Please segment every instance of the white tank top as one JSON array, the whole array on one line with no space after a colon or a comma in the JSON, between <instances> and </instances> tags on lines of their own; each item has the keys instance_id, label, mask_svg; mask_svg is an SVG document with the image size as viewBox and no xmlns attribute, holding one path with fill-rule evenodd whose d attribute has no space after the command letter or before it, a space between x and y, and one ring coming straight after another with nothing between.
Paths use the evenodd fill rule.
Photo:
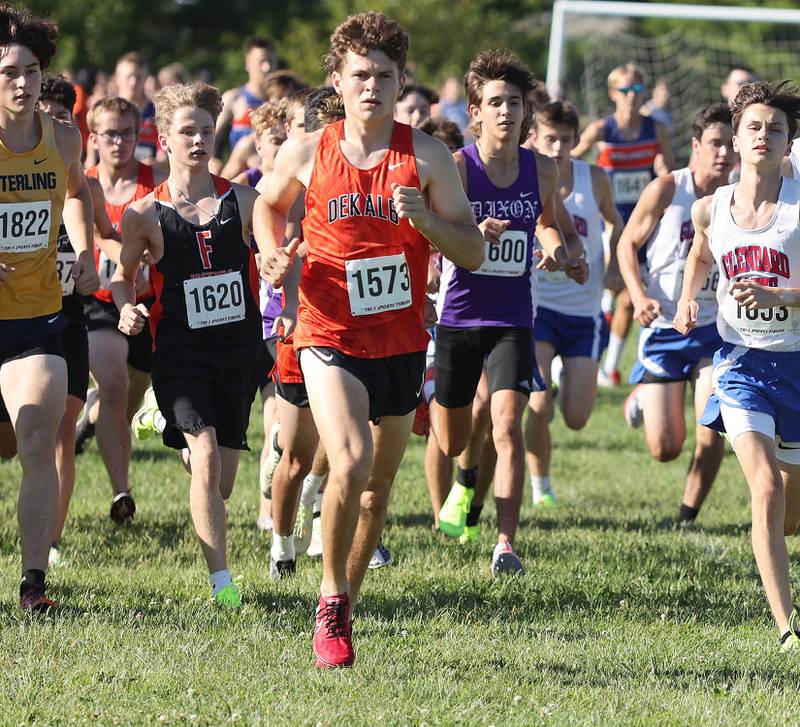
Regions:
<instances>
[{"instance_id":1,"label":"white tank top","mask_svg":"<svg viewBox=\"0 0 800 727\"><path fill-rule=\"evenodd\" d=\"M793 176L794 180L800 179L800 138L796 138L792 143L789 157L791 164Z\"/></svg>"},{"instance_id":2,"label":"white tank top","mask_svg":"<svg viewBox=\"0 0 800 727\"><path fill-rule=\"evenodd\" d=\"M742 229L734 222L730 210L733 192L737 185L727 185L717 190L713 196L709 237L710 249L722 273L718 292L719 314L717 320L718 329L723 340L732 344L773 351L800 351L800 309L784 306L749 311L741 307L728 293L730 283L739 279L753 278L762 285L796 288L800 287L800 181L783 178L775 213L768 224L757 230Z\"/></svg>"},{"instance_id":3,"label":"white tank top","mask_svg":"<svg viewBox=\"0 0 800 727\"><path fill-rule=\"evenodd\" d=\"M594 317L600 315L604 273L604 246L602 236L604 225L593 191L590 165L584 161L572 160L573 186L570 195L563 200L566 209L572 217L577 231L581 238L589 268L589 277L585 284L581 285L567 277L563 271L548 272L538 269L539 306L567 315L586 317Z\"/></svg>"},{"instance_id":4,"label":"white tank top","mask_svg":"<svg viewBox=\"0 0 800 727\"><path fill-rule=\"evenodd\" d=\"M658 318L650 326L654 328L672 328L677 303L681 294L687 256L692 246L694 231L691 219L691 208L696 199L692 174L689 168L684 168L671 173L675 181L675 189L672 201L663 214L655 230L646 244L646 257L643 275L647 296L658 301L662 308ZM712 325L716 319L716 294L719 278L718 268L714 265L703 288L697 297L700 306L698 326Z\"/></svg>"}]
</instances>

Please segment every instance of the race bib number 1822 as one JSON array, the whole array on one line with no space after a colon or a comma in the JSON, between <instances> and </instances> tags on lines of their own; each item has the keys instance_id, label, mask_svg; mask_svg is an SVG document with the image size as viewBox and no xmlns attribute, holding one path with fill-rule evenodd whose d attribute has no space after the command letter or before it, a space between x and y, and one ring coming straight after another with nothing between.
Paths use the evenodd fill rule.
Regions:
<instances>
[{"instance_id":1,"label":"race bib number 1822","mask_svg":"<svg viewBox=\"0 0 800 727\"><path fill-rule=\"evenodd\" d=\"M26 253L46 248L49 244L51 224L51 200L45 200L36 202L17 202L5 204L0 204L0 252L9 253Z\"/></svg>"}]
</instances>

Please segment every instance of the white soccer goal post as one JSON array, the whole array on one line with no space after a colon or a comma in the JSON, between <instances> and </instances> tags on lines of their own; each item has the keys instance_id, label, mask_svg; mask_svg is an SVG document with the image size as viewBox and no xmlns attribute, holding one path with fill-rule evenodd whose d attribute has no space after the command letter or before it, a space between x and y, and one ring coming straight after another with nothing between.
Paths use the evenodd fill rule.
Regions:
<instances>
[{"instance_id":1,"label":"white soccer goal post","mask_svg":"<svg viewBox=\"0 0 800 727\"><path fill-rule=\"evenodd\" d=\"M775 80L800 79L800 34L784 32L785 38L777 39L779 32L774 28L769 40L755 42L739 24L800 25L800 10L780 8L723 6L589 0L556 0L553 7L547 75L548 90L555 97L564 94L577 104L584 119L598 118L612 110L606 87L606 76L613 67L631 61L643 68L650 81L663 80L670 90L673 144L677 157L684 162L688 154L689 125L696 112L709 103L721 100L720 86L731 67L743 64L753 68L760 77ZM660 18L674 21L662 35L644 37L631 34L625 20L634 18ZM712 33L706 23L699 28L693 21L713 21Z\"/></svg>"}]
</instances>

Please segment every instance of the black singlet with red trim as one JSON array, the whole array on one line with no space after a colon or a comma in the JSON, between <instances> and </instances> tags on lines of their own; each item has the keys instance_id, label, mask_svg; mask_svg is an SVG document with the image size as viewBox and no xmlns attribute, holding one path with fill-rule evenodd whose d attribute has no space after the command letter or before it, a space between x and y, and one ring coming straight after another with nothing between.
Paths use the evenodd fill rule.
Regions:
<instances>
[{"instance_id":1,"label":"black singlet with red trim","mask_svg":"<svg viewBox=\"0 0 800 727\"><path fill-rule=\"evenodd\" d=\"M242 221L235 191L227 180L213 177L221 205L216 215L207 225L196 225L183 218L174 207L166 181L154 190L158 217L164 240L164 255L151 269L151 277L156 293L156 301L151 311L150 323L154 341L155 362L161 355L198 364L198 348L203 356L202 361L214 366L233 368L249 362L255 345L261 343L261 316L257 302L258 278L254 254L242 238Z\"/></svg>"}]
</instances>

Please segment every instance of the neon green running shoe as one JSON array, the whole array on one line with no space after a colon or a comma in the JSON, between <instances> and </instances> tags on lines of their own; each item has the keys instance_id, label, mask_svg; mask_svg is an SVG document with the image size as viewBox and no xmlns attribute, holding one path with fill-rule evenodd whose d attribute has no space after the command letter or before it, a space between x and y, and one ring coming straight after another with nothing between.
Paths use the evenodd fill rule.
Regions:
<instances>
[{"instance_id":1,"label":"neon green running shoe","mask_svg":"<svg viewBox=\"0 0 800 727\"><path fill-rule=\"evenodd\" d=\"M298 509L293 533L294 537L295 551L296 555L305 554L309 547L312 535L313 517L313 505L306 505L300 502Z\"/></svg>"},{"instance_id":2,"label":"neon green running shoe","mask_svg":"<svg viewBox=\"0 0 800 727\"><path fill-rule=\"evenodd\" d=\"M556 500L555 495L551 492L547 492L549 493L542 494L540 498L534 501L534 507L545 508L554 507L556 504Z\"/></svg>"},{"instance_id":3,"label":"neon green running shoe","mask_svg":"<svg viewBox=\"0 0 800 727\"><path fill-rule=\"evenodd\" d=\"M242 608L242 602L241 595L237 586L233 582L219 591L213 598L216 603L231 609L238 609Z\"/></svg>"},{"instance_id":4,"label":"neon green running shoe","mask_svg":"<svg viewBox=\"0 0 800 727\"><path fill-rule=\"evenodd\" d=\"M800 649L800 617L796 609L793 609L789 619L789 635L781 645L780 650L782 653L793 652Z\"/></svg>"},{"instance_id":5,"label":"neon green running shoe","mask_svg":"<svg viewBox=\"0 0 800 727\"><path fill-rule=\"evenodd\" d=\"M150 386L145 393L142 405L134 415L132 420L131 427L133 434L138 441L144 441L163 432L163 423L160 430L157 422L163 422L163 417L160 412L153 389Z\"/></svg>"},{"instance_id":6,"label":"neon green running shoe","mask_svg":"<svg viewBox=\"0 0 800 727\"><path fill-rule=\"evenodd\" d=\"M466 516L471 506L474 490L466 487L457 482L452 486L439 514L439 528L445 535L456 538L460 537L464 531L466 524Z\"/></svg>"},{"instance_id":7,"label":"neon green running shoe","mask_svg":"<svg viewBox=\"0 0 800 727\"><path fill-rule=\"evenodd\" d=\"M459 544L467 544L479 540L480 534L480 525L471 526L465 525L464 531L459 538Z\"/></svg>"}]
</instances>

